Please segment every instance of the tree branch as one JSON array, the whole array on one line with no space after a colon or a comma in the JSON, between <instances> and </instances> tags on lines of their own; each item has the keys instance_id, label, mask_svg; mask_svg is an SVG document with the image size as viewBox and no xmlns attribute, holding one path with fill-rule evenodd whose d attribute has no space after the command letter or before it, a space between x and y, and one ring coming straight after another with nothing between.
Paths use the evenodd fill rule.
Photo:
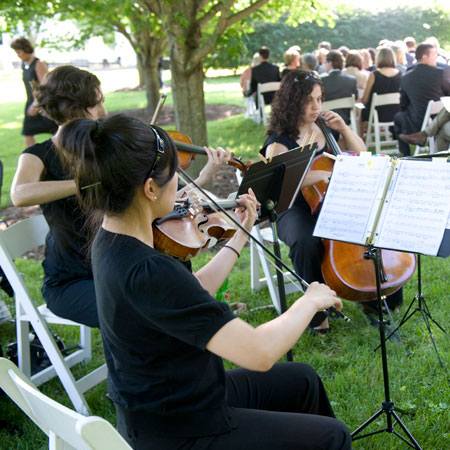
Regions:
<instances>
[{"instance_id":1,"label":"tree branch","mask_svg":"<svg viewBox=\"0 0 450 450\"><path fill-rule=\"evenodd\" d=\"M250 15L255 12L270 1L271 0L257 0L257 1L246 8L232 15L227 18L226 28L227 28L240 21L244 19Z\"/></svg>"}]
</instances>

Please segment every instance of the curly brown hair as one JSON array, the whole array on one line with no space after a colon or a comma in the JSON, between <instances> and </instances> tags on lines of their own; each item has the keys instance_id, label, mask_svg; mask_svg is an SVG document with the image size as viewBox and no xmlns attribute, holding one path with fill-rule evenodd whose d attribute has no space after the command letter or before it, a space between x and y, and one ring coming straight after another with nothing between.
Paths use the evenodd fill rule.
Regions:
<instances>
[{"instance_id":1,"label":"curly brown hair","mask_svg":"<svg viewBox=\"0 0 450 450\"><path fill-rule=\"evenodd\" d=\"M60 66L47 74L43 84L32 82L33 94L40 112L47 117L59 124L63 124L71 120L81 118L85 116L88 109L93 107L103 100L99 80L95 75L89 72L73 66Z\"/></svg>"},{"instance_id":2,"label":"curly brown hair","mask_svg":"<svg viewBox=\"0 0 450 450\"><path fill-rule=\"evenodd\" d=\"M299 136L299 129L309 97L315 85L319 85L323 96L324 92L322 82L318 76L312 71L297 69L291 71L283 77L279 90L276 93L272 103L272 109L270 117L270 123L267 132L268 137L275 132L277 135L286 134L292 139L296 141Z\"/></svg>"}]
</instances>

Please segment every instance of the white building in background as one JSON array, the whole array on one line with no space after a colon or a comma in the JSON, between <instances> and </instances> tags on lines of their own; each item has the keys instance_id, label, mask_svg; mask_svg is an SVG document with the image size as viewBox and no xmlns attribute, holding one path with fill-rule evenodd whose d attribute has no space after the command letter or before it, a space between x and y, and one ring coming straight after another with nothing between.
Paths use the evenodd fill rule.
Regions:
<instances>
[{"instance_id":1,"label":"white building in background","mask_svg":"<svg viewBox=\"0 0 450 450\"><path fill-rule=\"evenodd\" d=\"M136 56L132 47L123 35L115 33L115 44L106 46L101 37L93 37L87 41L83 50L76 50L71 47L69 39L66 45L60 44L66 48L60 50L36 46L36 55L50 65L73 64L85 67L94 66L100 67L104 64L117 64L118 57L122 67L136 67ZM43 40L52 40L56 37L62 37L72 35L76 35L78 31L74 23L70 21L58 22L60 21L49 20L43 26L37 37L37 44ZM13 65L17 66L21 63L14 51L10 48L10 44L13 39L24 34L19 34L14 36L4 33L2 36L2 44L0 44L0 71L9 71L13 70Z\"/></svg>"}]
</instances>

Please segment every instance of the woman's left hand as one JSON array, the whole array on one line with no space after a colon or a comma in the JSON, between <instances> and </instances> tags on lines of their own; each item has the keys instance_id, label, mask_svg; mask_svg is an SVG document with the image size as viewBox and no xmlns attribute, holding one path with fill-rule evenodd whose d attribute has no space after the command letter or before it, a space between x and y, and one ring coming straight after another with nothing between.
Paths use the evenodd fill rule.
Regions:
<instances>
[{"instance_id":1,"label":"woman's left hand","mask_svg":"<svg viewBox=\"0 0 450 450\"><path fill-rule=\"evenodd\" d=\"M343 131L347 128L347 126L345 122L340 115L333 111L324 111L320 114L326 122L326 125L331 129L337 131L341 133Z\"/></svg>"},{"instance_id":2,"label":"woman's left hand","mask_svg":"<svg viewBox=\"0 0 450 450\"><path fill-rule=\"evenodd\" d=\"M196 182L201 185L206 184L215 174L218 171L219 167L226 163L231 159L232 155L231 151L228 147L225 149L219 147L215 149L211 147L204 147L205 152L206 151L208 158L207 164L202 169Z\"/></svg>"}]
</instances>

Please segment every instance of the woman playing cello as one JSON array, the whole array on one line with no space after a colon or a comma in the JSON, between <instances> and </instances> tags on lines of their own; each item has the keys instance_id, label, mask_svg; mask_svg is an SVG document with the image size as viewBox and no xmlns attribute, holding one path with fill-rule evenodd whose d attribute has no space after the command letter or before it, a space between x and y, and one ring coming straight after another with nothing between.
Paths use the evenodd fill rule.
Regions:
<instances>
[{"instance_id":1,"label":"woman playing cello","mask_svg":"<svg viewBox=\"0 0 450 450\"><path fill-rule=\"evenodd\" d=\"M321 80L312 71L298 70L293 70L283 78L280 88L276 93L273 103L269 126L267 132L268 137L265 142L261 152L275 155L289 150L298 147L305 136L315 135L315 140L318 144L319 153L328 151L324 134L316 122L321 112L323 93L323 86ZM296 272L308 282L318 281L323 282L321 270L321 263L323 251L321 239L312 236L317 216L311 214L311 208L300 193L293 207L279 215L277 222L280 239L288 245L290 249L289 254ZM345 123L339 115L331 111L325 111L321 115L341 148L357 154L365 150L364 143ZM320 170L311 170L305 178L303 187L310 186L322 181L327 183L332 172ZM320 312L311 323L311 328L315 333L322 334L328 331L328 319Z\"/></svg>"},{"instance_id":2,"label":"woman playing cello","mask_svg":"<svg viewBox=\"0 0 450 450\"><path fill-rule=\"evenodd\" d=\"M116 405L119 431L134 449L176 449L180 448L213 449L351 449L351 440L348 431L334 416L321 381L312 368L300 363L275 363L298 339L316 312L341 303L327 286L313 283L304 295L282 316L255 328L233 315L225 303L217 302L211 297L226 278L248 237L240 230L217 255L196 274L205 280L202 284L178 260L154 250L152 222L172 211L177 189L177 156L174 143L163 130L123 115L118 115L106 120L81 119L65 125L58 139L60 148L74 170L79 199L84 206L103 212L103 221L92 248L92 261L100 324L108 366L109 394ZM237 212L244 227L250 231L256 218L256 199L250 191L238 200L246 209ZM225 372L221 358L225 358L243 367Z\"/></svg>"}]
</instances>

